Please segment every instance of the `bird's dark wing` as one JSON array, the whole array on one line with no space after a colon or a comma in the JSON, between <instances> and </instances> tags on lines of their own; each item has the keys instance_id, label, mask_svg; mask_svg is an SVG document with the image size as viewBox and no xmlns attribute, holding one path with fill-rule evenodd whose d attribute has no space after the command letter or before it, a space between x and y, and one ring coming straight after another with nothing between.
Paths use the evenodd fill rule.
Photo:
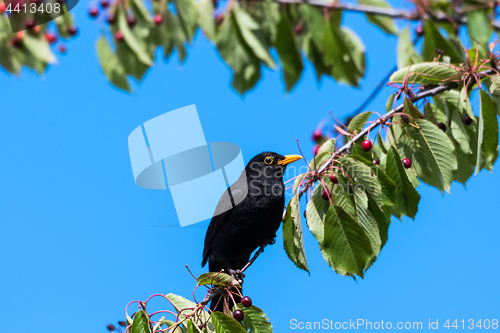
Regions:
<instances>
[{"instance_id":1,"label":"bird's dark wing","mask_svg":"<svg viewBox=\"0 0 500 333\"><path fill-rule=\"evenodd\" d=\"M206 233L203 255L202 267L206 264L213 241L218 232L220 228L230 217L232 213L233 209L233 204L227 190L222 196L217 205L215 215L212 219ZM239 186L238 181L230 187L231 193L234 203L238 204L244 200L248 192L246 185L246 179L244 179L245 183L244 187ZM219 212L223 212L223 213L216 215Z\"/></svg>"}]
</instances>

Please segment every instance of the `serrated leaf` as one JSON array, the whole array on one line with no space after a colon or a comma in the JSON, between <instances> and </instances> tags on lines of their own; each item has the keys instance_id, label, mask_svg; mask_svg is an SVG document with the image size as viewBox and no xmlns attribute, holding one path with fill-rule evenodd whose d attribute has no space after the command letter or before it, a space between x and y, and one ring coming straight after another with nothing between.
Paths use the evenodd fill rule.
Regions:
<instances>
[{"instance_id":1,"label":"serrated leaf","mask_svg":"<svg viewBox=\"0 0 500 333\"><path fill-rule=\"evenodd\" d=\"M419 54L415 50L413 43L410 38L409 30L406 26L399 35L397 50L397 64L399 69L404 68L410 65L422 62L423 60Z\"/></svg>"},{"instance_id":2,"label":"serrated leaf","mask_svg":"<svg viewBox=\"0 0 500 333\"><path fill-rule=\"evenodd\" d=\"M117 87L126 91L130 91L130 87L128 83L125 71L117 56L112 51L103 35L97 42L97 51L99 60L104 73L110 82Z\"/></svg>"},{"instance_id":3,"label":"serrated leaf","mask_svg":"<svg viewBox=\"0 0 500 333\"><path fill-rule=\"evenodd\" d=\"M170 0L174 3L178 20L180 24L182 31L183 31L187 41L191 43L193 39L196 27L197 15L196 4L194 0Z\"/></svg>"},{"instance_id":4,"label":"serrated leaf","mask_svg":"<svg viewBox=\"0 0 500 333\"><path fill-rule=\"evenodd\" d=\"M372 170L369 166L360 161L355 160L350 157L343 157L338 160L342 163L343 171L348 174L350 179L354 179L356 183L362 185L367 193L373 198L377 205L382 206L382 192L381 185Z\"/></svg>"},{"instance_id":5,"label":"serrated leaf","mask_svg":"<svg viewBox=\"0 0 500 333\"><path fill-rule=\"evenodd\" d=\"M152 66L152 60L143 47L139 42L137 38L134 34L130 29L127 22L125 15L118 15L117 22L119 29L123 34L124 40L130 48L136 55L139 60L144 64L148 66Z\"/></svg>"},{"instance_id":6,"label":"serrated leaf","mask_svg":"<svg viewBox=\"0 0 500 333\"><path fill-rule=\"evenodd\" d=\"M419 110L409 99L405 97L404 100L404 112L409 115L414 119L412 120L423 119L424 119L424 116Z\"/></svg>"},{"instance_id":7,"label":"serrated leaf","mask_svg":"<svg viewBox=\"0 0 500 333\"><path fill-rule=\"evenodd\" d=\"M219 312L212 312L212 322L214 326L217 333L248 333L236 320L230 317L223 313Z\"/></svg>"},{"instance_id":8,"label":"serrated leaf","mask_svg":"<svg viewBox=\"0 0 500 333\"><path fill-rule=\"evenodd\" d=\"M370 196L368 196L368 207L370 211L375 219L377 223L381 241L380 249L382 249L385 245L388 239L388 234L389 226L391 222L391 213L389 208L385 205L380 208L376 204ZM396 193L394 191L394 196Z\"/></svg>"},{"instance_id":9,"label":"serrated leaf","mask_svg":"<svg viewBox=\"0 0 500 333\"><path fill-rule=\"evenodd\" d=\"M354 188L354 196L356 208L356 218L359 224L363 229L370 240L371 245L372 249L372 256L376 256L379 254L381 247L381 242L380 233L377 222L371 213L368 208L368 197L365 191L356 185Z\"/></svg>"},{"instance_id":10,"label":"serrated leaf","mask_svg":"<svg viewBox=\"0 0 500 333\"><path fill-rule=\"evenodd\" d=\"M391 146L388 152L387 159L387 166L386 170L387 174L395 183L397 187L396 203L394 208L397 213L408 216L414 219L418 209L418 204L420 200L420 196L408 178L399 155L394 146Z\"/></svg>"},{"instance_id":11,"label":"serrated leaf","mask_svg":"<svg viewBox=\"0 0 500 333\"><path fill-rule=\"evenodd\" d=\"M366 14L368 21L382 29L385 33L395 35L397 34L397 28L392 18L382 15L370 14ZM376 7L385 8L391 9L392 7L386 2L382 0L358 0L359 4L364 5Z\"/></svg>"},{"instance_id":12,"label":"serrated leaf","mask_svg":"<svg viewBox=\"0 0 500 333\"><path fill-rule=\"evenodd\" d=\"M138 310L134 315L133 318L133 322L130 331L130 333L151 333L151 328L149 318L147 314L142 310Z\"/></svg>"},{"instance_id":13,"label":"serrated leaf","mask_svg":"<svg viewBox=\"0 0 500 333\"><path fill-rule=\"evenodd\" d=\"M297 195L294 195L290 201L286 209L286 212L282 227L283 231L284 248L290 260L299 268L309 272L304 248L303 237L300 215L299 199Z\"/></svg>"},{"instance_id":14,"label":"serrated leaf","mask_svg":"<svg viewBox=\"0 0 500 333\"><path fill-rule=\"evenodd\" d=\"M332 205L328 211L325 218L324 245L325 251L335 265L336 266L347 271L347 272L356 274L363 278L364 269L369 260L372 256L373 252L370 240L361 226L348 214L338 206Z\"/></svg>"},{"instance_id":15,"label":"serrated leaf","mask_svg":"<svg viewBox=\"0 0 500 333\"><path fill-rule=\"evenodd\" d=\"M456 64L462 62L462 59L453 46L449 40L444 38L432 20L426 19L424 22L424 28L425 34L424 41L422 49L422 57L428 61L432 61L431 60L439 55L433 50L438 49L443 50L443 55L449 57L451 63Z\"/></svg>"},{"instance_id":16,"label":"serrated leaf","mask_svg":"<svg viewBox=\"0 0 500 333\"><path fill-rule=\"evenodd\" d=\"M397 189L396 185L392 179L390 179L388 175L378 166L377 166L370 161L360 156L356 155L352 155L349 157L360 161L367 165L378 178L378 180L380 183L382 192L385 197L387 201L382 200L384 205L390 205L395 203Z\"/></svg>"},{"instance_id":17,"label":"serrated leaf","mask_svg":"<svg viewBox=\"0 0 500 333\"><path fill-rule=\"evenodd\" d=\"M267 316L261 309L257 307L252 305L252 306L248 308L244 307L240 302L236 305L239 310L242 310L244 313L244 319L242 323L245 329L246 330L252 333L273 333L272 324L268 320Z\"/></svg>"},{"instance_id":18,"label":"serrated leaf","mask_svg":"<svg viewBox=\"0 0 500 333\"><path fill-rule=\"evenodd\" d=\"M212 0L200 0L197 5L198 13L198 23L208 39L212 41L216 41L216 29L214 21L214 10Z\"/></svg>"},{"instance_id":19,"label":"serrated leaf","mask_svg":"<svg viewBox=\"0 0 500 333\"><path fill-rule=\"evenodd\" d=\"M309 168L312 170L316 170L320 168L328 159L330 159L335 150L335 144L336 140L334 139L329 139L321 145L314 158L309 164Z\"/></svg>"},{"instance_id":20,"label":"serrated leaf","mask_svg":"<svg viewBox=\"0 0 500 333\"><path fill-rule=\"evenodd\" d=\"M286 86L286 91L288 92L292 89L299 79L304 68L301 54L297 46L292 26L290 20L286 11L283 11L280 18L277 28L276 40L274 44L279 57L282 64L284 77Z\"/></svg>"},{"instance_id":21,"label":"serrated leaf","mask_svg":"<svg viewBox=\"0 0 500 333\"><path fill-rule=\"evenodd\" d=\"M460 146L461 150L466 154L472 154L471 145L471 139L466 131L462 115L457 108L453 113L451 119L451 123L450 128L453 136Z\"/></svg>"},{"instance_id":22,"label":"serrated leaf","mask_svg":"<svg viewBox=\"0 0 500 333\"><path fill-rule=\"evenodd\" d=\"M348 128L353 132L358 130L364 126L372 114L372 112L362 112L354 117L349 123Z\"/></svg>"},{"instance_id":23,"label":"serrated leaf","mask_svg":"<svg viewBox=\"0 0 500 333\"><path fill-rule=\"evenodd\" d=\"M408 67L402 68L391 75L389 81L395 83L403 83L406 77L408 76L408 83L411 84L415 83L420 84L435 84L448 81L452 79L457 79L459 74L455 69L448 65L437 62L425 62L423 63L415 64Z\"/></svg>"},{"instance_id":24,"label":"serrated leaf","mask_svg":"<svg viewBox=\"0 0 500 333\"><path fill-rule=\"evenodd\" d=\"M497 153L498 149L498 121L496 113L496 109L492 99L484 90L479 90L480 102L480 112L478 134L478 151L476 163L476 169L475 174L479 173L485 165L487 161L491 166L499 155Z\"/></svg>"},{"instance_id":25,"label":"serrated leaf","mask_svg":"<svg viewBox=\"0 0 500 333\"><path fill-rule=\"evenodd\" d=\"M487 47L490 37L493 32L493 27L491 21L488 17L488 10L486 9L467 10L467 27L471 45L475 46L477 44L476 41L480 43L483 47ZM484 49L480 48L480 52L484 52Z\"/></svg>"},{"instance_id":26,"label":"serrated leaf","mask_svg":"<svg viewBox=\"0 0 500 333\"><path fill-rule=\"evenodd\" d=\"M197 282L197 286L204 285L216 285L229 287L230 286L239 286L239 283L231 276L225 273L221 272L209 272L203 274L198 277Z\"/></svg>"},{"instance_id":27,"label":"serrated leaf","mask_svg":"<svg viewBox=\"0 0 500 333\"><path fill-rule=\"evenodd\" d=\"M30 53L36 58L41 61L48 63L56 63L57 61L49 46L48 42L44 39L42 35L33 35L30 33L26 33L23 40L23 44Z\"/></svg>"},{"instance_id":28,"label":"serrated leaf","mask_svg":"<svg viewBox=\"0 0 500 333\"><path fill-rule=\"evenodd\" d=\"M180 296L171 293L166 296L172 303L177 313L179 313L179 319L181 320L195 308L196 308L197 304ZM209 314L204 310L198 312L199 316L196 317L195 324L198 325L205 321L209 318ZM188 308L190 310L184 310Z\"/></svg>"},{"instance_id":29,"label":"serrated leaf","mask_svg":"<svg viewBox=\"0 0 500 333\"><path fill-rule=\"evenodd\" d=\"M441 185L440 189L449 192L450 186L453 179L453 171L456 170L457 166L456 156L454 151L454 147L448 136L444 133L435 125L426 120L417 120L416 123L421 128L420 132L424 141L428 158L428 163L432 170L432 174L437 176Z\"/></svg>"},{"instance_id":30,"label":"serrated leaf","mask_svg":"<svg viewBox=\"0 0 500 333\"><path fill-rule=\"evenodd\" d=\"M253 20L251 16L242 9L237 6L234 9L235 19L238 25L243 38L248 45L259 59L260 59L269 67L274 69L275 65L274 61L268 51L260 40L255 36L254 30L260 29L259 28L258 24Z\"/></svg>"}]
</instances>

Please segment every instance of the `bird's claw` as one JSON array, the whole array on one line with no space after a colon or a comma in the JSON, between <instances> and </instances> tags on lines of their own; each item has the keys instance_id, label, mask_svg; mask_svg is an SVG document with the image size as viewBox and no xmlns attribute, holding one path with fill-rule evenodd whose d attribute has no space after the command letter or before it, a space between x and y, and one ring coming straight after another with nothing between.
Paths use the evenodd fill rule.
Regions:
<instances>
[{"instance_id":1,"label":"bird's claw","mask_svg":"<svg viewBox=\"0 0 500 333\"><path fill-rule=\"evenodd\" d=\"M229 269L229 272L232 277L240 283L242 283L245 276L245 274L238 269L239 270L235 270Z\"/></svg>"}]
</instances>

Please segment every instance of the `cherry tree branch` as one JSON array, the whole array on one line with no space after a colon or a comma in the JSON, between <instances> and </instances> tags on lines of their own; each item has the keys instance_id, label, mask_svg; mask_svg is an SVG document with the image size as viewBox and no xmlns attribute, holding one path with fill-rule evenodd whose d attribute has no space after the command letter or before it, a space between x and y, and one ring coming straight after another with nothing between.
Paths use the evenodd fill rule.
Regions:
<instances>
[{"instance_id":1,"label":"cherry tree branch","mask_svg":"<svg viewBox=\"0 0 500 333\"><path fill-rule=\"evenodd\" d=\"M451 19L462 26L467 23L466 13L470 11L478 9L476 8L470 8L457 11L455 16L450 16L442 12L425 13L424 15L417 11L403 10L399 9L378 7L366 5L360 5L348 3L339 3L336 1L330 2L326 2L323 0L275 0L280 3L307 3L316 6L326 8L333 10L341 10L353 12L358 12L366 14L374 14L399 19L403 19L413 21L419 21L429 18L435 20L433 21L447 22ZM500 30L500 22L492 19L492 25L495 30Z\"/></svg>"}]
</instances>

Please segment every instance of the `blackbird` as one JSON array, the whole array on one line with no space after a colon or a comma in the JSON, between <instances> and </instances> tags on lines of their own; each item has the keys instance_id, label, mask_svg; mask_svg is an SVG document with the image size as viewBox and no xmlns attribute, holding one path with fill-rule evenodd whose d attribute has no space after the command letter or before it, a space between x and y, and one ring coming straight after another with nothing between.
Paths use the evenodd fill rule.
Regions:
<instances>
[{"instance_id":1,"label":"blackbird","mask_svg":"<svg viewBox=\"0 0 500 333\"><path fill-rule=\"evenodd\" d=\"M285 200L285 187L283 183L283 174L287 165L302 158L298 155L291 155L283 156L273 152L264 152L252 158L239 178L222 196L218 203L215 213L207 230L203 254L202 267L209 261L209 272L219 272L223 270L231 274L242 275L239 271L247 264L253 251L261 246L273 243L278 229L281 223ZM223 304L220 294L213 298L210 307L212 311L223 311ZM233 295L234 300L239 303L240 297ZM234 306L231 300L230 309Z\"/></svg>"}]
</instances>

